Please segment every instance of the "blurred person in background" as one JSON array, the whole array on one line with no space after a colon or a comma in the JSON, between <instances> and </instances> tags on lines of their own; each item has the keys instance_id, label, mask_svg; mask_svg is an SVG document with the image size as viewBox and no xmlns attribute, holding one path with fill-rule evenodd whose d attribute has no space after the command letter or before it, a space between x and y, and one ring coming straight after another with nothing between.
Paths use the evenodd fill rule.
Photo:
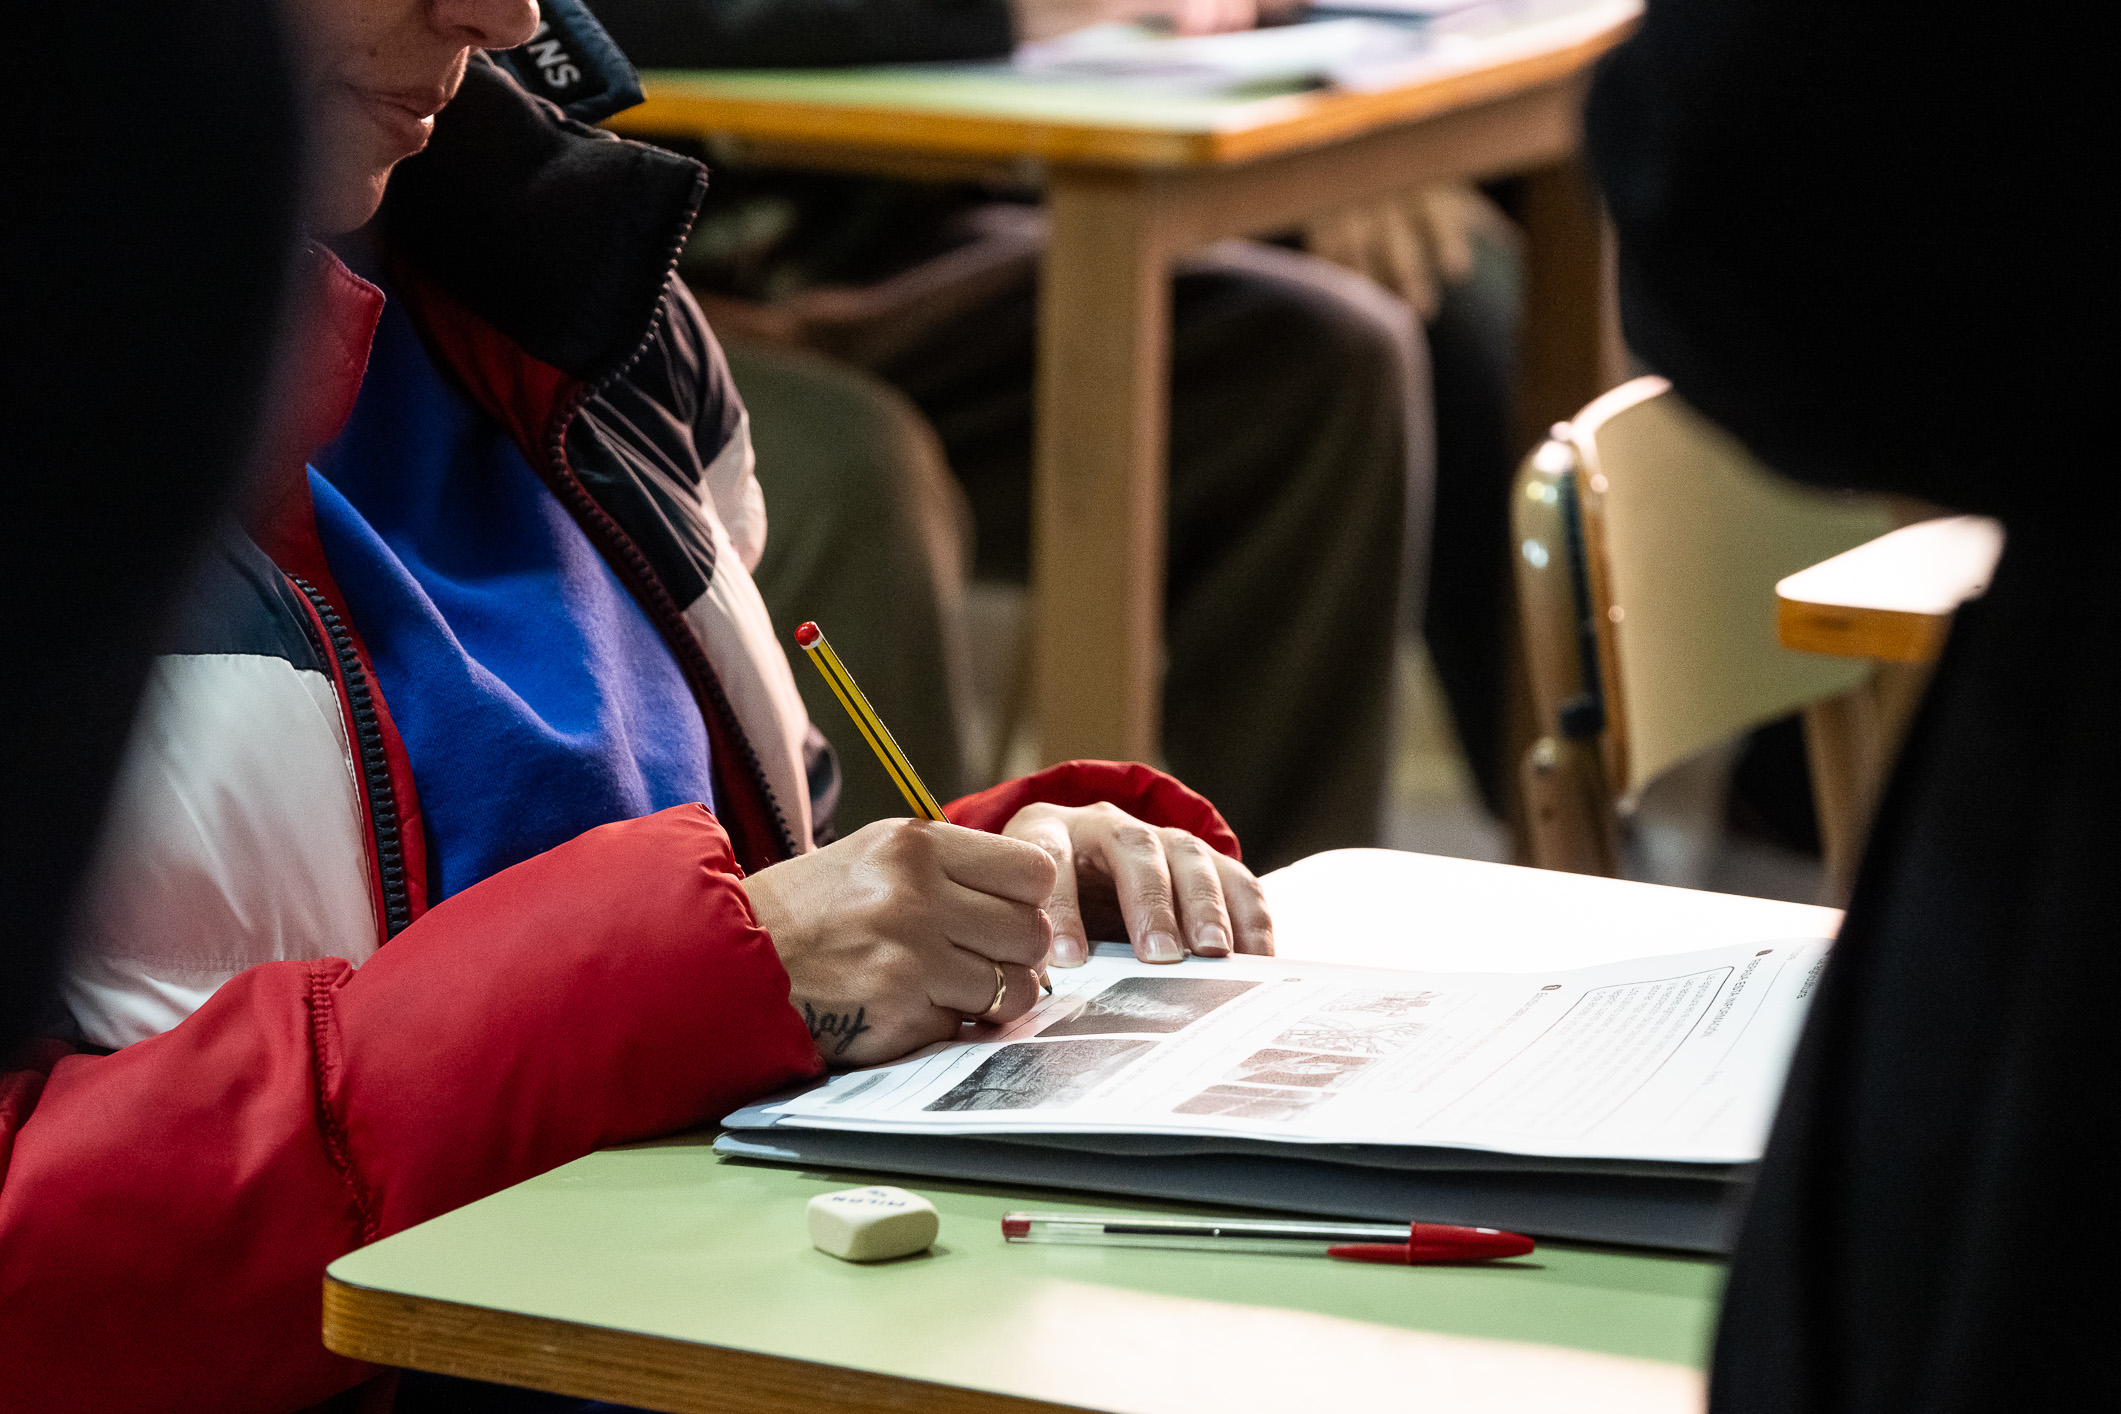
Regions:
<instances>
[{"instance_id":1,"label":"blurred person in background","mask_svg":"<svg viewBox=\"0 0 2121 1414\"><path fill-rule=\"evenodd\" d=\"M2112 543L2118 501L2109 448L2112 237L2089 174L2114 170L2105 51L2081 42L2086 8L2051 4L1946 16L1926 5L1805 0L1651 0L1642 30L1603 65L1588 106L1590 148L1618 235L1623 316L1630 347L1769 464L1812 484L1898 493L2002 520L2008 540L1986 595L1963 606L1881 806L1846 919L1810 1013L1733 1261L1714 1357L1711 1405L1716 1414L1905 1414L2086 1407L2108 1383L2110 1166L2093 1160L2118 1081L2111 1020L2121 908L2114 703L2121 698L2121 573Z\"/></svg>"},{"instance_id":2,"label":"blurred person in background","mask_svg":"<svg viewBox=\"0 0 2121 1414\"><path fill-rule=\"evenodd\" d=\"M1500 754L1500 657L1506 605L1505 519L1518 302L1518 246L1511 223L1468 186L1326 215L1291 245L1225 242L1177 262L1174 275L1164 750L1172 769L1216 798L1263 865L1280 864L1325 848L1376 843L1390 767L1396 667L1390 655L1347 652L1392 605L1410 633L1424 622L1481 782L1492 787ZM720 162L682 267L725 336L766 457L769 502L788 494L802 508L780 517L758 580L776 614L834 624L857 669L915 758L941 774L992 767L965 761L968 700L958 588L964 576L1022 584L1029 574L1032 361L1043 220L1020 192L752 168ZM802 66L997 58L1021 42L1157 10L1181 34L1245 28L1266 17L1248 1L1164 5L1118 0L590 0L630 58L644 67ZM887 781L861 763L850 766L850 819L900 810ZM1443 526L1431 568L1431 499ZM806 681L821 721L836 708Z\"/></svg>"}]
</instances>

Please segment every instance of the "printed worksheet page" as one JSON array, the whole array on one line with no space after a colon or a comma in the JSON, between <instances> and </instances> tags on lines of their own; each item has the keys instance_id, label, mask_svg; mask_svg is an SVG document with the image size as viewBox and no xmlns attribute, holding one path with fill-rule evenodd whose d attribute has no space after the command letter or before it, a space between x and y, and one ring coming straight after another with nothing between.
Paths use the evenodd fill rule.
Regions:
<instances>
[{"instance_id":1,"label":"printed worksheet page","mask_svg":"<svg viewBox=\"0 0 2121 1414\"><path fill-rule=\"evenodd\" d=\"M959 1039L890 1065L851 1073L774 1108L782 1125L940 1134L1141 1133L1216 1135L1290 1142L1446 1146L1540 1155L1740 1164L1759 1157L1794 1042L1829 948L1827 939L1773 940L1547 973L1419 973L1249 957L1141 965L1124 946L1100 945L1085 967L1051 974L1057 991L1008 1027L967 1026Z\"/></svg>"}]
</instances>

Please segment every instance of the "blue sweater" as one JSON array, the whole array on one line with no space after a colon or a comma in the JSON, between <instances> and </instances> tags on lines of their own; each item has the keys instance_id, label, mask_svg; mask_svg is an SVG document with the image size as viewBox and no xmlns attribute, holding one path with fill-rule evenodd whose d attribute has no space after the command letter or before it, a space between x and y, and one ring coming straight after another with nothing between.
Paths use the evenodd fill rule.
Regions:
<instances>
[{"instance_id":1,"label":"blue sweater","mask_svg":"<svg viewBox=\"0 0 2121 1414\"><path fill-rule=\"evenodd\" d=\"M396 301L385 307L353 417L309 472L322 543L407 750L429 836L436 902L595 826L688 802L712 804L709 742L697 706L675 660L636 601L503 430L441 372Z\"/></svg>"}]
</instances>

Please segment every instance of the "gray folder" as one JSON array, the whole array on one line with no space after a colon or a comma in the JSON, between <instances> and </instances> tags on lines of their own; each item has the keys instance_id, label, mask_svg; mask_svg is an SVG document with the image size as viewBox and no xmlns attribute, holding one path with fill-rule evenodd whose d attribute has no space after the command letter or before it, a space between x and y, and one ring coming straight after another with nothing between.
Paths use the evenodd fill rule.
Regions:
<instances>
[{"instance_id":1,"label":"gray folder","mask_svg":"<svg viewBox=\"0 0 2121 1414\"><path fill-rule=\"evenodd\" d=\"M1378 1221L1423 1221L1497 1227L1548 1238L1717 1254L1727 1253L1734 1235L1736 1202L1750 1167L1541 1158L1458 1149L1304 1145L1152 1135L951 1136L805 1128L774 1123L777 1117L756 1106L730 1116L714 1147L721 1154L746 1160L1082 1191Z\"/></svg>"}]
</instances>

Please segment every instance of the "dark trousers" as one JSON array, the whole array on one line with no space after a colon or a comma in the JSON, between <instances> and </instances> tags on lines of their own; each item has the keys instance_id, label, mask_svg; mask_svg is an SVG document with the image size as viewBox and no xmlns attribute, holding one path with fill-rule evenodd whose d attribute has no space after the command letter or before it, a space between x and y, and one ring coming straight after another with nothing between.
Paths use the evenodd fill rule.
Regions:
<instances>
[{"instance_id":1,"label":"dark trousers","mask_svg":"<svg viewBox=\"0 0 2121 1414\"><path fill-rule=\"evenodd\" d=\"M1389 772L1397 631L1418 624L1432 482L1428 363L1420 329L1406 306L1365 279L1285 249L1232 241L1180 264L1174 280L1164 757L1170 769L1218 803L1258 867L1269 868L1323 849L1376 843ZM731 363L751 411L771 529L758 579L771 609L848 623L847 639L872 644L879 677L890 654L946 666L951 650L928 646L936 576L920 566L924 550L950 538L919 523L940 498L920 489L894 508L849 482L924 486L933 454L896 414L863 414L866 427L900 426L901 453L886 458L875 440L856 446L826 425L849 388L798 357L735 345ZM973 511L976 574L1023 581L1028 568L1035 273L1025 273L870 365L925 414ZM927 678L870 689L895 730L940 739L930 725L952 714L943 667ZM827 736L845 736L829 698L812 709Z\"/></svg>"}]
</instances>

